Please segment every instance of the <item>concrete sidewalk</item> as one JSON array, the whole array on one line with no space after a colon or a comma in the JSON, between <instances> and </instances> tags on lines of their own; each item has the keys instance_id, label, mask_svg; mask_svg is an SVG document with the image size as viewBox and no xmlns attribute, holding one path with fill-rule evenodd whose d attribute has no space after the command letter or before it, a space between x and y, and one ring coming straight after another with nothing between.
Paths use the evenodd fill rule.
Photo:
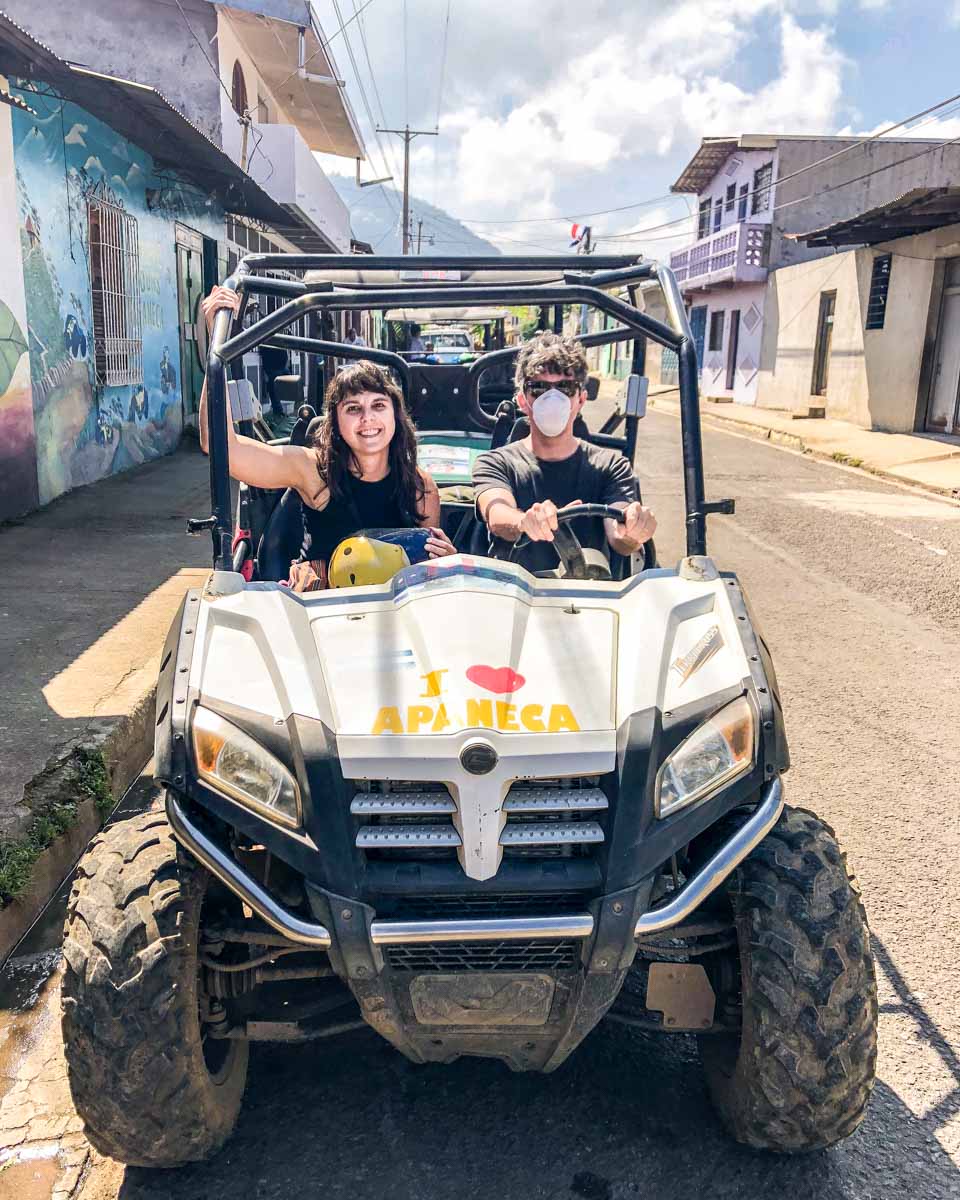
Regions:
<instances>
[{"instance_id":1,"label":"concrete sidewalk","mask_svg":"<svg viewBox=\"0 0 960 1200\"><path fill-rule=\"evenodd\" d=\"M210 564L210 536L191 538L185 534L185 518L209 513L208 463L194 442L185 440L179 452L70 494L23 519L0 526L0 661L4 662L0 690L0 961L32 920L121 794L153 753L154 692L159 652L185 589L203 584Z\"/></svg>"},{"instance_id":2,"label":"concrete sidewalk","mask_svg":"<svg viewBox=\"0 0 960 1200\"><path fill-rule=\"evenodd\" d=\"M900 434L865 429L850 423L830 418L799 418L786 411L762 409L741 405L701 400L701 413L707 420L745 434L795 448L814 455L955 498L960 498L960 440L932 435ZM650 404L661 411L680 413L676 388L652 389Z\"/></svg>"}]
</instances>

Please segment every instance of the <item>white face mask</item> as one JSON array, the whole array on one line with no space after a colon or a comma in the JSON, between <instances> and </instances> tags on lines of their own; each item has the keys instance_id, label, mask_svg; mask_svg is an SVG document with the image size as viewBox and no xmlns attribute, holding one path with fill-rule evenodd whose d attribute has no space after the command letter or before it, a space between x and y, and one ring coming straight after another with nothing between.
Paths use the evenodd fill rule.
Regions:
<instances>
[{"instance_id":1,"label":"white face mask","mask_svg":"<svg viewBox=\"0 0 960 1200\"><path fill-rule=\"evenodd\" d=\"M570 418L572 404L571 399L557 388L550 388L535 399L531 407L531 416L537 427L544 436L555 437L563 433Z\"/></svg>"}]
</instances>

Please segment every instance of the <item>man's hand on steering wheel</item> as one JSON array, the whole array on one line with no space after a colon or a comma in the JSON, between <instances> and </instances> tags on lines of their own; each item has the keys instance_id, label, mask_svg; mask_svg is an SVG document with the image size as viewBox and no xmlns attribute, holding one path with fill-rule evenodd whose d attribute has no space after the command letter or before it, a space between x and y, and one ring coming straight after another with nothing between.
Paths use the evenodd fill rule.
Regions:
<instances>
[{"instance_id":1,"label":"man's hand on steering wheel","mask_svg":"<svg viewBox=\"0 0 960 1200\"><path fill-rule=\"evenodd\" d=\"M529 541L541 541L552 542L558 526L557 514L558 510L555 504L549 500L534 503L522 516L519 527L519 533L526 536ZM581 504L578 499L572 504Z\"/></svg>"},{"instance_id":2,"label":"man's hand on steering wheel","mask_svg":"<svg viewBox=\"0 0 960 1200\"><path fill-rule=\"evenodd\" d=\"M639 502L630 502L623 511L623 522L616 526L614 533L617 543L625 549L631 551L636 551L655 534L657 523L653 512Z\"/></svg>"}]
</instances>

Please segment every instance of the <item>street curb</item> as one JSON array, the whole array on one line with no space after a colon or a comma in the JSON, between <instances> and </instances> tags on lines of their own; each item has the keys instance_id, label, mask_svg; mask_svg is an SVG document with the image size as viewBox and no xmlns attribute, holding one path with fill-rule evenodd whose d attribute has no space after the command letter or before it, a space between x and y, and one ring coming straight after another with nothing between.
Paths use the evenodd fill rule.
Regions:
<instances>
[{"instance_id":1,"label":"street curb","mask_svg":"<svg viewBox=\"0 0 960 1200\"><path fill-rule=\"evenodd\" d=\"M955 501L959 499L954 489L940 487L917 480L894 474L887 470L862 463L855 465L845 458L810 447L802 437L705 410L700 408L701 420L720 431L733 429L752 440L763 441L799 451L813 459L834 465L839 465L904 487L917 489ZM649 402L651 407L659 407L664 413L679 417L679 408L674 402L658 403L659 397L652 397Z\"/></svg>"},{"instance_id":2,"label":"street curb","mask_svg":"<svg viewBox=\"0 0 960 1200\"><path fill-rule=\"evenodd\" d=\"M82 734L75 738L26 785L24 794L41 787L47 801L75 800L77 755L86 752L102 755L113 805L107 813L99 810L93 796L79 801L75 822L41 853L32 868L30 885L24 893L0 909L0 965L31 926L129 787L138 777L153 751L156 690L155 684L137 702L130 712L119 718L93 722Z\"/></svg>"}]
</instances>

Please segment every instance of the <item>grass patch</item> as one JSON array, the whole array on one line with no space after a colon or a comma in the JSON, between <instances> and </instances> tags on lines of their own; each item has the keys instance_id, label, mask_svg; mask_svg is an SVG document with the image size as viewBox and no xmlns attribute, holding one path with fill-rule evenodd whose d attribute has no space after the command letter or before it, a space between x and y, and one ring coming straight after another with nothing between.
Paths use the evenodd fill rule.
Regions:
<instances>
[{"instance_id":1,"label":"grass patch","mask_svg":"<svg viewBox=\"0 0 960 1200\"><path fill-rule=\"evenodd\" d=\"M58 837L72 826L77 818L77 802L66 802L51 806L49 810L35 818L26 835L21 840L0 842L0 903L5 904L19 896L28 888L34 865L42 852Z\"/></svg>"},{"instance_id":2,"label":"grass patch","mask_svg":"<svg viewBox=\"0 0 960 1200\"><path fill-rule=\"evenodd\" d=\"M831 459L839 463L857 468L863 467L863 459L852 456L842 451L835 451L830 454Z\"/></svg>"},{"instance_id":3,"label":"grass patch","mask_svg":"<svg viewBox=\"0 0 960 1200\"><path fill-rule=\"evenodd\" d=\"M0 841L0 907L21 895L28 889L36 860L49 846L76 823L81 803L92 801L102 821L113 808L114 802L102 754L98 751L80 750L56 773L56 784L50 790L73 798L48 800L34 818L25 835L21 839Z\"/></svg>"}]
</instances>

